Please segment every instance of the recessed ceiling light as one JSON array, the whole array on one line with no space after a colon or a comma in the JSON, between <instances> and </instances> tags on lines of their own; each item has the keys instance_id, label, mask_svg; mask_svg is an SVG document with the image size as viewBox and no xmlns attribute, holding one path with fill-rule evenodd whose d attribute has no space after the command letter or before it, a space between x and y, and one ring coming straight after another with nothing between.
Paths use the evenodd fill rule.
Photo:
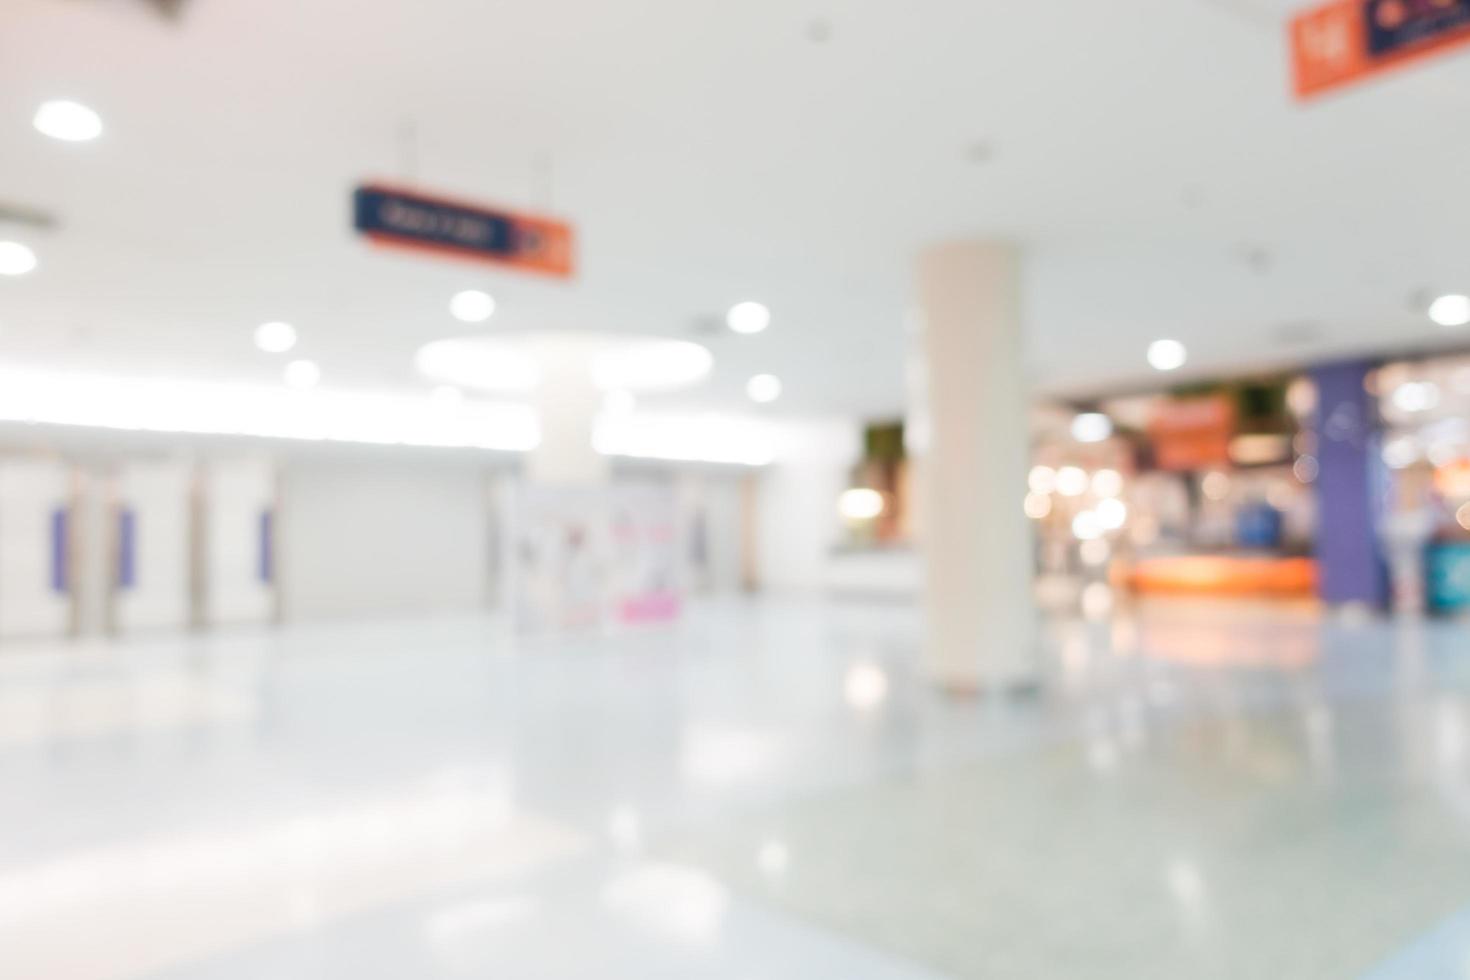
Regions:
<instances>
[{"instance_id":1,"label":"recessed ceiling light","mask_svg":"<svg viewBox=\"0 0 1470 980\"><path fill-rule=\"evenodd\" d=\"M296 346L298 338L296 330L291 324L277 321L260 324L254 334L254 342L261 351L274 354L287 352Z\"/></svg>"},{"instance_id":2,"label":"recessed ceiling light","mask_svg":"<svg viewBox=\"0 0 1470 980\"><path fill-rule=\"evenodd\" d=\"M1448 328L1460 327L1470 324L1470 297L1458 294L1443 295L1433 301L1427 314L1437 325Z\"/></svg>"},{"instance_id":3,"label":"recessed ceiling light","mask_svg":"<svg viewBox=\"0 0 1470 980\"><path fill-rule=\"evenodd\" d=\"M1114 429L1113 423L1107 415L1100 413L1084 413L1076 416L1071 425L1071 434L1076 441L1084 443L1102 443L1112 436Z\"/></svg>"},{"instance_id":4,"label":"recessed ceiling light","mask_svg":"<svg viewBox=\"0 0 1470 980\"><path fill-rule=\"evenodd\" d=\"M34 127L43 134L59 140L71 142L86 142L97 138L103 132L103 125L99 115L87 106L68 100L52 100L43 103L38 109L33 119Z\"/></svg>"},{"instance_id":5,"label":"recessed ceiling light","mask_svg":"<svg viewBox=\"0 0 1470 980\"><path fill-rule=\"evenodd\" d=\"M759 302L747 301L736 304L727 313L727 324L733 332L749 335L761 333L769 327L771 320L771 314L768 308Z\"/></svg>"},{"instance_id":6,"label":"recessed ceiling light","mask_svg":"<svg viewBox=\"0 0 1470 980\"><path fill-rule=\"evenodd\" d=\"M1187 350L1184 344L1176 340L1168 339L1162 339L1154 342L1149 346L1147 356L1150 366L1159 371L1164 372L1176 370L1184 366L1187 360Z\"/></svg>"},{"instance_id":7,"label":"recessed ceiling light","mask_svg":"<svg viewBox=\"0 0 1470 980\"><path fill-rule=\"evenodd\" d=\"M303 390L315 387L321 379L321 371L318 365L313 361L303 359L290 362L286 365L283 375L287 385L296 389Z\"/></svg>"},{"instance_id":8,"label":"recessed ceiling light","mask_svg":"<svg viewBox=\"0 0 1470 980\"><path fill-rule=\"evenodd\" d=\"M38 263L35 253L28 247L20 243L11 241L0 241L0 275L13 276L18 276L26 274L34 270Z\"/></svg>"},{"instance_id":9,"label":"recessed ceiling light","mask_svg":"<svg viewBox=\"0 0 1470 980\"><path fill-rule=\"evenodd\" d=\"M760 374L749 379L746 388L748 397L753 401L764 404L773 402L780 398L782 391L782 383L778 377L770 374Z\"/></svg>"},{"instance_id":10,"label":"recessed ceiling light","mask_svg":"<svg viewBox=\"0 0 1470 980\"><path fill-rule=\"evenodd\" d=\"M455 294L450 303L450 311L455 318L464 322L477 323L486 321L495 313L496 302L490 294L477 290L466 290Z\"/></svg>"}]
</instances>

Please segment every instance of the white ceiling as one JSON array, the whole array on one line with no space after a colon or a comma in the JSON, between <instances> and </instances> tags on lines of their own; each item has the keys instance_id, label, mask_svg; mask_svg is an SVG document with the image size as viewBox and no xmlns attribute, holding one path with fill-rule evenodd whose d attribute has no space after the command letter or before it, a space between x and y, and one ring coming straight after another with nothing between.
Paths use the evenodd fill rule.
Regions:
<instances>
[{"instance_id":1,"label":"white ceiling","mask_svg":"<svg viewBox=\"0 0 1470 980\"><path fill-rule=\"evenodd\" d=\"M415 384L410 357L423 341L466 331L447 314L450 293L477 284L499 298L494 330L589 329L684 335L738 299L759 298L776 312L772 331L756 338L712 334L717 373L690 402L736 408L749 374L773 370L787 382L778 411L890 412L902 405L904 331L913 256L926 241L965 235L1014 237L1028 248L1027 305L1031 360L1039 385L1060 391L1141 380L1146 342L1168 334L1188 341L1196 369L1258 364L1328 352L1448 339L1411 306L1418 291L1470 290L1470 56L1452 56L1303 108L1290 100L1283 37L1288 0L911 0L907 3L661 0L194 0L180 25L160 20L142 0L6 0L0 7L0 201L53 209L64 221L58 232L28 234L44 264L33 277L0 281L0 361L200 377L274 379L280 363L253 350L250 331L264 319L290 319L333 385ZM457 264L373 252L352 238L347 204L353 183L368 177L411 177L428 188L512 206L550 206L579 225L582 274L571 286ZM99 109L109 129L94 145L57 144L29 127L36 104L69 96ZM407 119L419 133L412 174L397 135ZM814 44L807 31L815 17L830 23L831 40Z\"/></svg>"}]
</instances>

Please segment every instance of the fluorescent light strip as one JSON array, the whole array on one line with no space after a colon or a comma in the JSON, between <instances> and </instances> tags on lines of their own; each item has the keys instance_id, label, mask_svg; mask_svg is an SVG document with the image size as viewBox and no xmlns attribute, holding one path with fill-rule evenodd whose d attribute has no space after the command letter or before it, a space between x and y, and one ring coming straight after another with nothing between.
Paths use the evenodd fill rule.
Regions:
<instances>
[{"instance_id":1,"label":"fluorescent light strip","mask_svg":"<svg viewBox=\"0 0 1470 980\"><path fill-rule=\"evenodd\" d=\"M477 448L507 451L529 451L539 443L539 425L529 406L468 404L449 409L427 397L324 391L298 391L255 385L12 370L0 372L0 420L123 430L395 445Z\"/></svg>"},{"instance_id":2,"label":"fluorescent light strip","mask_svg":"<svg viewBox=\"0 0 1470 980\"><path fill-rule=\"evenodd\" d=\"M593 445L603 455L633 458L762 466L773 463L775 456L773 432L767 425L741 418L712 415L685 416L605 415L599 419L594 431Z\"/></svg>"},{"instance_id":3,"label":"fluorescent light strip","mask_svg":"<svg viewBox=\"0 0 1470 980\"><path fill-rule=\"evenodd\" d=\"M469 399L454 404L429 396L323 390L299 391L270 386L10 369L0 371L0 421L148 432L527 452L540 445L540 427L535 411L526 405L490 403ZM763 466L775 461L775 435L767 424L733 416L654 416L615 414L602 416L595 425L594 446L604 455L678 462L700 462Z\"/></svg>"}]
</instances>

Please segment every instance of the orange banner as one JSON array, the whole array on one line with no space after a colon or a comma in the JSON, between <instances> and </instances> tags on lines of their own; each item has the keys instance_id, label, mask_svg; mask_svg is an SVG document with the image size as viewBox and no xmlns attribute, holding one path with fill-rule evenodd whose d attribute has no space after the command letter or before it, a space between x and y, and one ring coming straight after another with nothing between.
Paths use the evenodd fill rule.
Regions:
<instances>
[{"instance_id":1,"label":"orange banner","mask_svg":"<svg viewBox=\"0 0 1470 980\"><path fill-rule=\"evenodd\" d=\"M1427 57L1470 44L1470 0L1337 0L1297 15L1290 24L1290 43L1296 96L1307 99Z\"/></svg>"}]
</instances>

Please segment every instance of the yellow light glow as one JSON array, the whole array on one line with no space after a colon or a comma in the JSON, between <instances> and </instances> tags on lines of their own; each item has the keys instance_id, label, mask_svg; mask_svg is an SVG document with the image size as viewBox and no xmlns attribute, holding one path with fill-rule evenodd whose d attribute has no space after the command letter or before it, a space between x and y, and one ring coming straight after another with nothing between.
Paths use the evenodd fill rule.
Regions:
<instances>
[{"instance_id":1,"label":"yellow light glow","mask_svg":"<svg viewBox=\"0 0 1470 980\"><path fill-rule=\"evenodd\" d=\"M864 488L856 488L845 491L840 497L838 504L839 514L850 521L865 521L874 519L882 515L886 506L883 495L875 490Z\"/></svg>"}]
</instances>

